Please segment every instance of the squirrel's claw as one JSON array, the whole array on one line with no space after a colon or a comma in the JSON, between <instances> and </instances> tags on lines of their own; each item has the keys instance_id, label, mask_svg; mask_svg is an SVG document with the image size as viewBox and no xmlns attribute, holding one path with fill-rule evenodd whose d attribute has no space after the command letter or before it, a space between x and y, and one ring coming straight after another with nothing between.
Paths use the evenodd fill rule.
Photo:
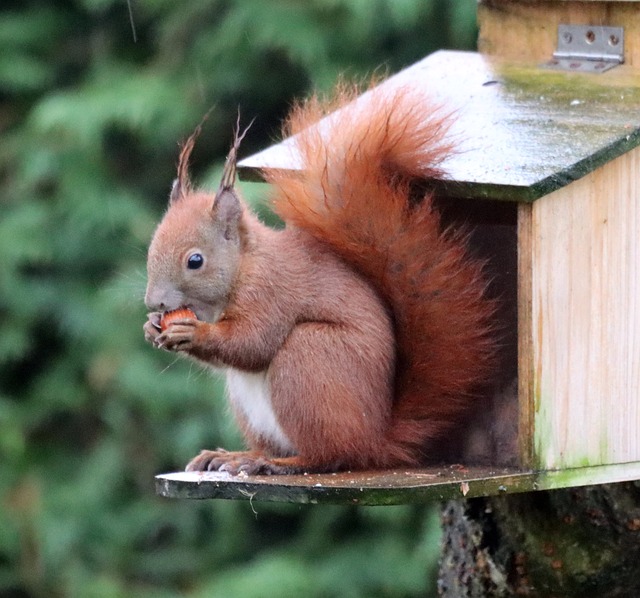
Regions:
<instances>
[{"instance_id":1,"label":"squirrel's claw","mask_svg":"<svg viewBox=\"0 0 640 598\"><path fill-rule=\"evenodd\" d=\"M145 339L148 342L155 345L157 338L160 334L160 324L161 312L152 312L147 315L148 318L143 327Z\"/></svg>"}]
</instances>

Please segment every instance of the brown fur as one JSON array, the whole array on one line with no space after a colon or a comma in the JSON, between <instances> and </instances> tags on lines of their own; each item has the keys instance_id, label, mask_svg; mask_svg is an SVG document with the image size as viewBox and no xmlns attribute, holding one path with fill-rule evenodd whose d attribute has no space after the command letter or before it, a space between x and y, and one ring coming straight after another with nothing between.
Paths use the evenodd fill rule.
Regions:
<instances>
[{"instance_id":1,"label":"brown fur","mask_svg":"<svg viewBox=\"0 0 640 598\"><path fill-rule=\"evenodd\" d=\"M339 113L335 101L325 105L315 97L294 109L284 133L296 136L296 148L302 155L304 177L292 176L282 171L266 174L278 190L273 204L282 218L318 238L370 280L392 310L398 348L397 373L391 425L386 435L390 447L389 462L416 462L430 442L438 439L455 424L462 411L473 406L474 392L489 377L497 349L490 324L495 305L486 298L482 265L468 256L465 236L452 230L443 231L430 195L417 204L411 200L412 181L441 176L440 163L453 149L444 140L449 117L432 110L423 97L408 89L400 89L390 96L367 94L356 103L354 90L342 89L338 95ZM330 111L332 115L324 128L309 127Z\"/></svg>"},{"instance_id":2,"label":"brown fur","mask_svg":"<svg viewBox=\"0 0 640 598\"><path fill-rule=\"evenodd\" d=\"M304 165L304 174L267 173L275 189L274 207L288 225L282 232L266 228L243 206L231 186L222 187L215 198L190 190L186 165L192 144L187 143L180 157L179 188L186 190L172 205L157 230L149 251L147 305L161 311L185 305L199 316L174 323L163 334L155 329L156 314L151 314L144 330L148 340L169 350L180 351L206 363L266 378L272 410L281 432L263 432L238 405L233 405L251 451L244 453L205 451L190 463L188 468L271 473L373 468L416 464L473 403L474 389L487 378L495 351L490 328L493 305L486 297L481 265L468 257L463 235L442 230L429 196L416 203L412 197L415 180L442 175L438 167L451 148L443 141L448 119L426 114L424 99L405 91L377 100L368 95L352 105L353 94L342 90L330 105L313 99L293 110L286 133L295 134ZM205 267L194 272L185 268L185 259L196 248L206 256ZM338 106L343 107L318 129L307 127Z\"/></svg>"}]
</instances>

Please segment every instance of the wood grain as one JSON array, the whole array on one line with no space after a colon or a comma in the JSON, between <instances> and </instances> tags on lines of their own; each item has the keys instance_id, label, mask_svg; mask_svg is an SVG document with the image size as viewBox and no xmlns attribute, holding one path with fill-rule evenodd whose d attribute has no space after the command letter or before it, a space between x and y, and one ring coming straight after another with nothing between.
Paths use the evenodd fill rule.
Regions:
<instances>
[{"instance_id":1,"label":"wood grain","mask_svg":"<svg viewBox=\"0 0 640 598\"><path fill-rule=\"evenodd\" d=\"M544 468L573 467L640 460L640 186L636 178L640 169L640 149L635 149L578 181L535 202L532 215L532 319L535 414L534 442L537 464Z\"/></svg>"}]
</instances>

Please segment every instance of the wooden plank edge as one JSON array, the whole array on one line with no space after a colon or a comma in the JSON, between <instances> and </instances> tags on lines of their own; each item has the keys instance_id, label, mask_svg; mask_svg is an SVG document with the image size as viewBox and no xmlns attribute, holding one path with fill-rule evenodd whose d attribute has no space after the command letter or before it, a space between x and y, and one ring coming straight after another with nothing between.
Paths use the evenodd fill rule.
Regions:
<instances>
[{"instance_id":1,"label":"wooden plank edge","mask_svg":"<svg viewBox=\"0 0 640 598\"><path fill-rule=\"evenodd\" d=\"M162 474L155 477L156 492L159 496L177 499L223 499L306 504L331 504L371 506L384 505L416 504L453 499L510 494L635 480L640 478L640 462L609 465L557 471L523 471L503 469L492 471L480 468L459 469L453 468L407 471L392 471L343 474L324 474L297 476L236 476L215 472L198 473L184 472ZM395 477L400 484L394 485L389 482Z\"/></svg>"},{"instance_id":2,"label":"wooden plank edge","mask_svg":"<svg viewBox=\"0 0 640 598\"><path fill-rule=\"evenodd\" d=\"M531 203L546 193L549 186L546 181L530 186L491 184L463 181L444 180L429 180L429 185L435 193L443 197L456 197L468 199L483 200L512 201L524 203ZM253 165L249 158L245 161L238 162L238 175L241 181L256 183L266 182L263 171L272 169L267 165L261 166ZM301 172L295 169L280 169L279 170L296 174Z\"/></svg>"},{"instance_id":3,"label":"wooden plank edge","mask_svg":"<svg viewBox=\"0 0 640 598\"><path fill-rule=\"evenodd\" d=\"M534 371L535 363L533 339L532 297L533 253L532 214L533 206L529 204L519 204L517 215L517 263L518 279L517 298L518 340L518 430L520 465L527 468L533 468L537 465L533 462L534 452L534 447L533 443L535 414L534 382L535 378Z\"/></svg>"},{"instance_id":4,"label":"wooden plank edge","mask_svg":"<svg viewBox=\"0 0 640 598\"><path fill-rule=\"evenodd\" d=\"M540 180L526 188L528 201L533 201L560 189L568 186L575 181L579 180L634 149L640 145L640 128L632 128L631 124L628 133L613 140L608 144L586 157L544 179ZM517 198L516 201L524 201Z\"/></svg>"}]
</instances>

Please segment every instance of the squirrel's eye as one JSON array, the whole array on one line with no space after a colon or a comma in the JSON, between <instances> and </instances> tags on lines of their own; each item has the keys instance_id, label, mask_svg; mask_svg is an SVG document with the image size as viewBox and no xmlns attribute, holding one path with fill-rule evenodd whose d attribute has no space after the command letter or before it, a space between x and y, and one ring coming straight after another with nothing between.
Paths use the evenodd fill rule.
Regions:
<instances>
[{"instance_id":1,"label":"squirrel's eye","mask_svg":"<svg viewBox=\"0 0 640 598\"><path fill-rule=\"evenodd\" d=\"M199 269L204 263L204 257L199 253L194 253L188 257L187 264L188 269L194 269L192 270Z\"/></svg>"}]
</instances>

